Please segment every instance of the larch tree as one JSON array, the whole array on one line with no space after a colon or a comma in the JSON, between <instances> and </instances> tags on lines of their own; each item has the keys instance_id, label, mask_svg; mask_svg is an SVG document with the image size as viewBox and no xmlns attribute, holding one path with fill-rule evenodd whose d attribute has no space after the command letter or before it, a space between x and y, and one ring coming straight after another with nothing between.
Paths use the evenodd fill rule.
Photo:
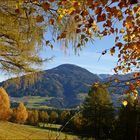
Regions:
<instances>
[{"instance_id":1,"label":"larch tree","mask_svg":"<svg viewBox=\"0 0 140 140\"><path fill-rule=\"evenodd\" d=\"M81 132L79 131L84 132L82 131L83 129L85 124L84 123L84 119L82 115L83 114L78 113L80 114L76 114L73 119L73 124L76 129L76 131L78 131Z\"/></svg>"},{"instance_id":2,"label":"larch tree","mask_svg":"<svg viewBox=\"0 0 140 140\"><path fill-rule=\"evenodd\" d=\"M70 111L66 110L65 110L60 114L60 119L62 124L65 124L70 118Z\"/></svg>"},{"instance_id":3,"label":"larch tree","mask_svg":"<svg viewBox=\"0 0 140 140\"><path fill-rule=\"evenodd\" d=\"M39 115L37 110L35 110L34 112L33 110L34 119L34 123L37 125L39 121Z\"/></svg>"},{"instance_id":4,"label":"larch tree","mask_svg":"<svg viewBox=\"0 0 140 140\"><path fill-rule=\"evenodd\" d=\"M38 53L41 48L42 47L37 47L42 44L43 36L43 28L38 26L36 26L36 20L29 13L29 9L31 10L29 6L28 5L24 7L24 9L20 15L17 15L18 10L14 10L17 6L17 0L9 0L3 1L4 0L0 1L0 69L5 71L9 73L16 74L30 72L36 71L34 65L40 65L46 60L44 60L40 58Z\"/></svg>"},{"instance_id":5,"label":"larch tree","mask_svg":"<svg viewBox=\"0 0 140 140\"><path fill-rule=\"evenodd\" d=\"M38 110L32 110L34 111L29 111L28 122L32 125L38 125L38 124L40 120L39 119L39 114Z\"/></svg>"},{"instance_id":6,"label":"larch tree","mask_svg":"<svg viewBox=\"0 0 140 140\"><path fill-rule=\"evenodd\" d=\"M55 122L57 121L58 115L55 111L52 111L50 115L50 122L54 123Z\"/></svg>"},{"instance_id":7,"label":"larch tree","mask_svg":"<svg viewBox=\"0 0 140 140\"><path fill-rule=\"evenodd\" d=\"M47 112L43 111L41 111L39 116L42 123L43 122L48 122L49 118L49 116Z\"/></svg>"},{"instance_id":8,"label":"larch tree","mask_svg":"<svg viewBox=\"0 0 140 140\"><path fill-rule=\"evenodd\" d=\"M0 88L0 120L8 120L10 117L10 111L11 113L10 108L10 100L8 95L5 90L1 87Z\"/></svg>"},{"instance_id":9,"label":"larch tree","mask_svg":"<svg viewBox=\"0 0 140 140\"><path fill-rule=\"evenodd\" d=\"M21 123L22 124L26 122L24 121L26 121L28 117L28 113L26 109L26 108L22 102L20 102L18 107L16 111L16 121L17 123Z\"/></svg>"}]
</instances>

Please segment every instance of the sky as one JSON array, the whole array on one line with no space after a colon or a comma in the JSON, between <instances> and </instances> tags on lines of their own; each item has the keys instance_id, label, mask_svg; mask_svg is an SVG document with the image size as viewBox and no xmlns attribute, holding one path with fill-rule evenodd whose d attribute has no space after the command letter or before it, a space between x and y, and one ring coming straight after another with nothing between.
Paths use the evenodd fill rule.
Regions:
<instances>
[{"instance_id":1,"label":"sky","mask_svg":"<svg viewBox=\"0 0 140 140\"><path fill-rule=\"evenodd\" d=\"M49 57L54 56L53 60L48 63L49 64L44 65L43 69L49 69L57 66L63 64L74 64L82 67L85 68L91 72L97 74L113 74L113 68L115 67L117 60L117 56L111 56L109 53L101 56L103 50L112 47L114 43L113 41L113 37L106 37L105 39L101 40L99 40L99 39L94 42L94 44L89 43L77 54L73 53L75 52L69 49L65 51L61 48L60 47L56 47L52 50L48 48L47 51L44 51L43 56Z\"/></svg>"},{"instance_id":2,"label":"sky","mask_svg":"<svg viewBox=\"0 0 140 140\"><path fill-rule=\"evenodd\" d=\"M113 68L116 66L117 62L117 54L116 52L114 56L112 56L108 53L102 56L101 55L103 50L113 47L115 38L115 35L105 37L101 40L96 38L93 39L96 40L92 43L88 43L80 52L79 50L79 55L77 54L75 55L74 51L71 49L67 49L65 52L64 50L61 46L60 48L60 44L55 44L55 46L53 49L44 46L42 52L40 53L41 57L46 58L54 57L53 58L53 59L42 66L41 69L44 70L50 69L58 66L62 64L74 64L82 67L86 69L95 74L114 74ZM6 75L3 73L1 73L0 77L0 81L2 81L10 78L12 76L10 75ZM115 26L118 28L122 28L122 24L119 20L119 22L115 22ZM47 38L47 40L52 39L51 36L53 34L45 34L45 38ZM102 24L99 23L98 25L100 29L103 29Z\"/></svg>"},{"instance_id":3,"label":"sky","mask_svg":"<svg viewBox=\"0 0 140 140\"><path fill-rule=\"evenodd\" d=\"M42 65L41 69L45 70L53 68L58 66L62 64L74 64L82 67L86 69L95 74L114 74L113 69L116 65L117 61L117 56L111 56L109 53L101 56L103 50L107 49L112 47L114 43L114 38L113 36L109 36L102 39L103 40L98 39L94 39L96 40L92 43L88 43L80 52L79 50L79 55L74 53L74 52L75 51L70 48L65 51L64 50L61 46L60 48L60 43L57 47L57 44L53 49L44 46L44 48L40 54L43 58L48 58L53 57L53 59L43 65ZM6 75L3 73L1 73L0 80L1 81L3 81L10 78L11 77L10 75Z\"/></svg>"}]
</instances>

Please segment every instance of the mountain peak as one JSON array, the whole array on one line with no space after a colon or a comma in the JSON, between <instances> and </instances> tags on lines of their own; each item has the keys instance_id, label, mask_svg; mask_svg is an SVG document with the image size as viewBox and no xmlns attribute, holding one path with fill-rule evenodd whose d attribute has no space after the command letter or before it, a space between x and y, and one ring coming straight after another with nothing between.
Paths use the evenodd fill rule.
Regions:
<instances>
[{"instance_id":1,"label":"mountain peak","mask_svg":"<svg viewBox=\"0 0 140 140\"><path fill-rule=\"evenodd\" d=\"M72 64L64 64L60 65L50 70L61 71L65 73L69 73L68 72L72 73L76 73L79 74L77 73L82 74L80 73L85 74L86 73L92 75L96 75L90 72L86 69L80 66L79 66Z\"/></svg>"},{"instance_id":2,"label":"mountain peak","mask_svg":"<svg viewBox=\"0 0 140 140\"><path fill-rule=\"evenodd\" d=\"M81 67L74 64L70 64L66 63L67 64L63 64L56 67L53 69L60 68L74 68L85 69Z\"/></svg>"}]
</instances>

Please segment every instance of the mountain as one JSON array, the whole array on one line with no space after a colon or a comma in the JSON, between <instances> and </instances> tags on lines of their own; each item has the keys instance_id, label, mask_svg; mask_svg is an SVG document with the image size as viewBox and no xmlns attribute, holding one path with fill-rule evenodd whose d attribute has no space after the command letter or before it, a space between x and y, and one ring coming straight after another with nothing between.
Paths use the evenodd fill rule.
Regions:
<instances>
[{"instance_id":1,"label":"mountain","mask_svg":"<svg viewBox=\"0 0 140 140\"><path fill-rule=\"evenodd\" d=\"M11 97L12 103L14 106L19 102L21 101L25 103L27 107L32 108L44 108L48 107L61 108L72 108L76 107L82 103L87 95L91 85L95 82L100 82L104 83L112 81L110 86L109 89L108 89L112 97L113 102L116 107L117 105L117 99L123 94L127 87L124 86L125 81L131 78L132 78L132 74L123 75L119 75L99 74L101 75L94 74L85 69L75 65L69 64L64 64L55 68L35 73L36 77L41 77L31 84L28 84L28 80L35 76L33 74L21 76L19 79L19 82L15 82L17 78L10 79L1 83L0 82L0 86L4 87ZM124 81L124 83L116 83L115 80L116 78L122 81Z\"/></svg>"},{"instance_id":2,"label":"mountain","mask_svg":"<svg viewBox=\"0 0 140 140\"><path fill-rule=\"evenodd\" d=\"M99 74L99 76L98 74L99 78L103 80L108 78L113 76L110 74Z\"/></svg>"},{"instance_id":3,"label":"mountain","mask_svg":"<svg viewBox=\"0 0 140 140\"><path fill-rule=\"evenodd\" d=\"M32 84L28 86L24 86L26 85L26 80L23 80L29 75L27 75L20 77L20 84L17 86L14 82L10 82L14 80L8 80L4 82L0 83L1 86L4 86L11 97L15 97L32 96L51 97L50 101L44 102L43 101L43 105L47 105L51 106L52 104L56 107L63 107L67 108L76 106L80 104L82 99L84 99L84 96L86 96L89 89L93 82L101 81L101 80L98 75L94 74L93 74L87 70L78 66L70 64L64 64L55 68L41 72L37 74L42 73L41 78ZM32 75L31 75L28 77L32 77Z\"/></svg>"}]
</instances>

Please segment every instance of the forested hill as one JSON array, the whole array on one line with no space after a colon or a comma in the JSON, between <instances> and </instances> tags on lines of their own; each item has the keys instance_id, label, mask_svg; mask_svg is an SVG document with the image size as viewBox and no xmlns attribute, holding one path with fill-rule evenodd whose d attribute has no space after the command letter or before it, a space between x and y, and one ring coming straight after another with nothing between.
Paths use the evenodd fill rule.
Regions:
<instances>
[{"instance_id":1,"label":"forested hill","mask_svg":"<svg viewBox=\"0 0 140 140\"><path fill-rule=\"evenodd\" d=\"M8 80L4 82L0 83L1 86L4 86L11 97L35 96L49 97L53 97L49 103L47 104L54 104L58 107L69 107L79 105L84 98L87 94L89 89L92 84L93 83L98 81L100 82L104 82L109 81L111 77L115 78L118 77L121 79L125 79L129 77L127 76L103 75L97 75L92 73L85 69L75 65L69 64L64 64L49 70L44 71L40 79L38 80L34 83L28 86L25 86L25 82L24 80L26 76L19 77L21 82L19 87L13 82L8 82L13 80ZM114 87L109 89L112 92L115 92L120 94L123 92L123 88L118 88L118 90L114 89L116 90L113 91ZM29 76L32 77L32 75Z\"/></svg>"}]
</instances>

